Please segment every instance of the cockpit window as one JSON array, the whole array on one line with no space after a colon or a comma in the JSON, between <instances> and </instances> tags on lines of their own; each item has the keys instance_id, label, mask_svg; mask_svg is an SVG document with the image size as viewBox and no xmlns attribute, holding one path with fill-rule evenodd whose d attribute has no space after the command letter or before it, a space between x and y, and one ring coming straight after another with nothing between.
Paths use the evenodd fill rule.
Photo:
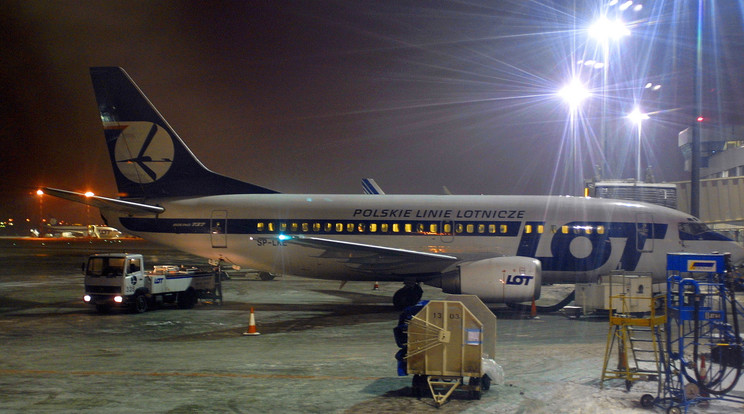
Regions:
<instances>
[{"instance_id":1,"label":"cockpit window","mask_svg":"<svg viewBox=\"0 0 744 414\"><path fill-rule=\"evenodd\" d=\"M721 234L710 229L706 224L699 222L683 222L679 224L679 234L680 240L707 240L730 241L731 239Z\"/></svg>"},{"instance_id":2,"label":"cockpit window","mask_svg":"<svg viewBox=\"0 0 744 414\"><path fill-rule=\"evenodd\" d=\"M680 233L684 233L692 236L696 236L710 231L710 228L706 224L698 222L684 222L679 224L679 229Z\"/></svg>"}]
</instances>

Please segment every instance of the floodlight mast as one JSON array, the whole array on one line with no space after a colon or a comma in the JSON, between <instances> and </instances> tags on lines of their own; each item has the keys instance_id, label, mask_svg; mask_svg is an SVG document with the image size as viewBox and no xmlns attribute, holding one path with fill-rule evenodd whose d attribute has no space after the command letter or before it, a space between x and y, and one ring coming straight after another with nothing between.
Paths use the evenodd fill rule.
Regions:
<instances>
[{"instance_id":1,"label":"floodlight mast","mask_svg":"<svg viewBox=\"0 0 744 414\"><path fill-rule=\"evenodd\" d=\"M627 116L629 120L635 124L637 128L637 155L636 178L637 182L641 182L641 164L642 122L645 120L649 119L649 114L643 113L639 107L637 107Z\"/></svg>"},{"instance_id":2,"label":"floodlight mast","mask_svg":"<svg viewBox=\"0 0 744 414\"><path fill-rule=\"evenodd\" d=\"M607 120L607 94L608 76L610 68L609 61L609 45L610 41L618 41L622 38L630 35L630 30L621 19L610 20L606 15L602 15L599 19L588 28L588 35L602 46L603 61L602 88L601 112L600 125L601 148L604 165L602 169L604 174L610 174L609 161L608 157Z\"/></svg>"}]
</instances>

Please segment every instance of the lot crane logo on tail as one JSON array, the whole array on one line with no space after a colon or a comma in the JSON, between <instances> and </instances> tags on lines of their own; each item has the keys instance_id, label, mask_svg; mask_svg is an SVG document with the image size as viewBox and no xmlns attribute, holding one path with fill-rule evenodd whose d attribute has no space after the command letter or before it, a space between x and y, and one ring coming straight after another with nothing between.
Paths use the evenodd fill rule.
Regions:
<instances>
[{"instance_id":1,"label":"lot crane logo on tail","mask_svg":"<svg viewBox=\"0 0 744 414\"><path fill-rule=\"evenodd\" d=\"M174 147L172 139L166 130L151 122L130 122L125 125L111 123L105 126L106 131L116 135L115 155L116 165L120 172L129 180L136 183L143 184L155 182L166 174L172 165L174 156Z\"/></svg>"}]
</instances>

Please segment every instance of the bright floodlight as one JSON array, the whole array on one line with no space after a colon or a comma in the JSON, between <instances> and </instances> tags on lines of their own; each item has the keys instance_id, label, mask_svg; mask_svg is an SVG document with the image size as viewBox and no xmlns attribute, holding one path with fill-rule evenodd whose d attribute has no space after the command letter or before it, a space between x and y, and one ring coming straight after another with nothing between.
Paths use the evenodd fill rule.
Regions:
<instances>
[{"instance_id":1,"label":"bright floodlight","mask_svg":"<svg viewBox=\"0 0 744 414\"><path fill-rule=\"evenodd\" d=\"M44 194L43 190L39 189L36 192L37 195L40 196L44 195Z\"/></svg>"},{"instance_id":2,"label":"bright floodlight","mask_svg":"<svg viewBox=\"0 0 744 414\"><path fill-rule=\"evenodd\" d=\"M557 94L568 103L571 108L575 108L579 106L581 102L590 96L590 94L586 87L578 80L574 79L567 85L562 88Z\"/></svg>"},{"instance_id":3,"label":"bright floodlight","mask_svg":"<svg viewBox=\"0 0 744 414\"><path fill-rule=\"evenodd\" d=\"M89 191L84 194L87 197L93 197L95 194L92 192Z\"/></svg>"},{"instance_id":4,"label":"bright floodlight","mask_svg":"<svg viewBox=\"0 0 744 414\"><path fill-rule=\"evenodd\" d=\"M641 112L640 108L636 107L627 117L635 124L637 125L641 124L643 120L645 120L649 119L649 115L645 113Z\"/></svg>"},{"instance_id":5,"label":"bright floodlight","mask_svg":"<svg viewBox=\"0 0 744 414\"><path fill-rule=\"evenodd\" d=\"M609 39L618 39L622 37L630 35L630 31L620 19L613 20L609 20L606 16L602 16L593 24L589 28L589 36L601 41L606 41Z\"/></svg>"}]
</instances>

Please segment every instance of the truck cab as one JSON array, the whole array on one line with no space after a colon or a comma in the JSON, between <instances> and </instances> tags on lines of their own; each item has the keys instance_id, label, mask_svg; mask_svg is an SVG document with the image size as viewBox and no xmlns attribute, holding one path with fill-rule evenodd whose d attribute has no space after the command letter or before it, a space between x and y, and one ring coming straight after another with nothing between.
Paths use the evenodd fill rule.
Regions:
<instances>
[{"instance_id":1,"label":"truck cab","mask_svg":"<svg viewBox=\"0 0 744 414\"><path fill-rule=\"evenodd\" d=\"M127 306L138 312L143 312L147 310L148 301L143 258L141 254L108 253L106 254L96 254L89 257L85 267L84 275L85 293L84 300L88 303L94 304L97 310L106 311L115 306Z\"/></svg>"}]
</instances>

